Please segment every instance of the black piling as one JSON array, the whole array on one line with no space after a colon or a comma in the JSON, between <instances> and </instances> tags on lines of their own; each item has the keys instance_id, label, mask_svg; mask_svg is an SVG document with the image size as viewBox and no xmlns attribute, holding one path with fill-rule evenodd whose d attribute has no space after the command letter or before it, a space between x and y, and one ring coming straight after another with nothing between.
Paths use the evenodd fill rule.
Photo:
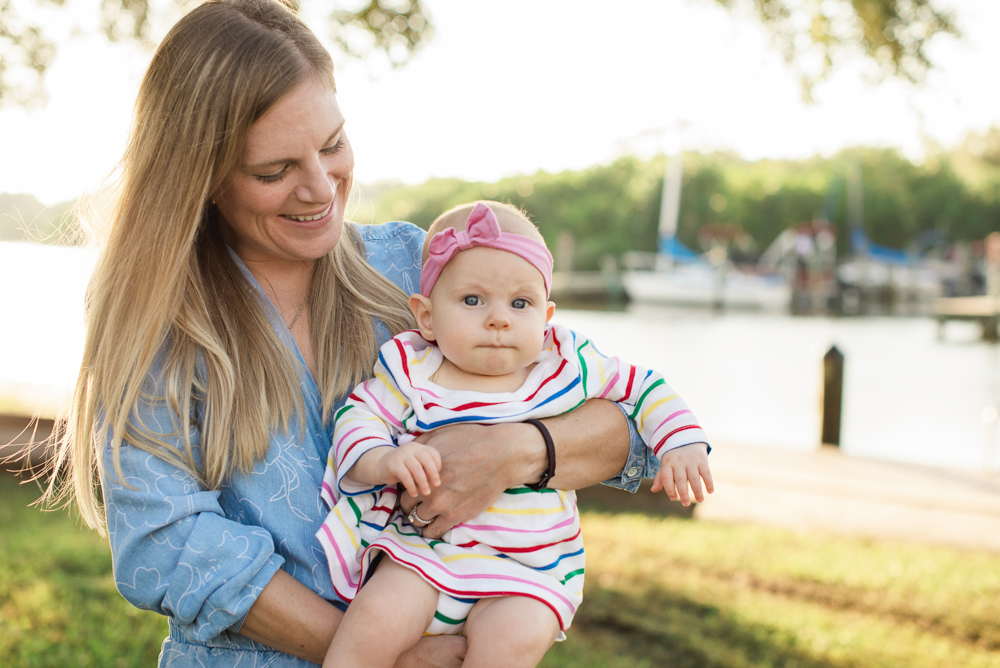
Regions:
<instances>
[{"instance_id":1,"label":"black piling","mask_svg":"<svg viewBox=\"0 0 1000 668\"><path fill-rule=\"evenodd\" d=\"M821 443L840 447L840 442L843 391L844 356L834 344L823 357L823 387Z\"/></svg>"}]
</instances>

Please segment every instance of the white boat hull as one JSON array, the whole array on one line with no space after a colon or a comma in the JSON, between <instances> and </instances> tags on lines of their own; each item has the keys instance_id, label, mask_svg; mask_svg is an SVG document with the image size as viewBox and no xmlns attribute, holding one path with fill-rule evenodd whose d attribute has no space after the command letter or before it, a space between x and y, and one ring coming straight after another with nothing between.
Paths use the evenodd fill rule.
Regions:
<instances>
[{"instance_id":1,"label":"white boat hull","mask_svg":"<svg viewBox=\"0 0 1000 668\"><path fill-rule=\"evenodd\" d=\"M631 300L642 303L655 303L687 306L769 310L774 311L787 311L791 304L792 290L788 281L781 275L768 276L745 273L734 268L720 271L698 265L688 266L679 265L667 270L643 271L626 271L621 278Z\"/></svg>"}]
</instances>

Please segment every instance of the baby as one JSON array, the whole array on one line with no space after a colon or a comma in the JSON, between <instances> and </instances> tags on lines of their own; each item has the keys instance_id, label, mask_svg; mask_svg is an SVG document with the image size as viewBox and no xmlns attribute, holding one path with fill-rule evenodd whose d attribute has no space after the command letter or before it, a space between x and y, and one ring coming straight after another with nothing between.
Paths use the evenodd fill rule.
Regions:
<instances>
[{"instance_id":1,"label":"baby","mask_svg":"<svg viewBox=\"0 0 1000 668\"><path fill-rule=\"evenodd\" d=\"M481 202L458 207L437 218L428 232L419 293L409 299L419 330L402 332L381 347L374 378L357 387L337 414L333 447L322 493L332 510L317 535L327 553L336 593L351 603L327 655L325 666L390 666L424 634L464 633L469 642L464 666L536 666L554 640L563 638L583 597L584 553L575 493L545 487L554 470L554 449L542 419L570 411L591 398L606 398L627 407L644 441L662 461L653 489L677 496L673 472L697 470L711 493L706 438L688 408L659 375L602 355L587 339L559 325L549 325L555 306L548 300L553 261L538 231L519 210L504 204ZM539 483L510 489L481 515L451 529L439 540L423 539L420 529L433 519L419 516L419 504L406 516L399 510L397 483L415 497L440 484L441 457L434 448L413 441L422 432L467 421L484 424L529 421L540 430L549 450L549 469Z\"/></svg>"}]
</instances>

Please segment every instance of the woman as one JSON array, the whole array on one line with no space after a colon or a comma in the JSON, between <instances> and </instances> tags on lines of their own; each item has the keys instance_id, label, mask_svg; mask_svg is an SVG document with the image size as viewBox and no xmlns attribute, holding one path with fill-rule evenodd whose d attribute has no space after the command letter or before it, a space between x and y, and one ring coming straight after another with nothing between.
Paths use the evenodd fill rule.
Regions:
<instances>
[{"instance_id":1,"label":"woman","mask_svg":"<svg viewBox=\"0 0 1000 668\"><path fill-rule=\"evenodd\" d=\"M53 466L90 526L109 529L118 589L131 603L169 616L170 635L163 643L161 666L295 666L321 662L342 616L315 533L325 515L319 492L332 434L334 412L348 391L371 373L376 349L391 334L411 326L405 295L416 291L423 232L405 223L360 227L343 222L355 162L336 97L331 58L308 29L287 9L271 0L217 0L198 7L179 22L159 46L139 91L132 133L111 208L96 236L102 250L88 292L87 339L71 417ZM442 486L420 506L432 537L482 510L508 486L539 480L549 463L544 442L534 426L456 428L429 441L443 456ZM629 425L612 403L595 402L547 423L556 443L557 483L562 489L587 486L617 472L627 457L628 487L648 470L642 447L629 454ZM400 662L406 665L460 665L465 642L460 638L425 639ZM96 499L100 481L106 508ZM49 499L61 495L54 482Z\"/></svg>"}]
</instances>

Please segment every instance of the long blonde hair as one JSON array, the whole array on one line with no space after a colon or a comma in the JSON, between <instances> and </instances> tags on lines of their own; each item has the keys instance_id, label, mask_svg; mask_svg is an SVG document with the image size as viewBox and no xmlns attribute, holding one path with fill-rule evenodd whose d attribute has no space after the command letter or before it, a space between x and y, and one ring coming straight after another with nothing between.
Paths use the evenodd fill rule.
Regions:
<instances>
[{"instance_id":1,"label":"long blonde hair","mask_svg":"<svg viewBox=\"0 0 1000 668\"><path fill-rule=\"evenodd\" d=\"M303 408L299 362L276 334L267 313L271 307L242 274L221 237L218 212L209 198L240 158L252 124L309 76L335 91L331 58L309 29L284 6L272 0L211 0L183 17L160 44L140 87L130 140L104 222L93 229L100 253L88 290L86 343L70 415L56 448L46 500L57 503L74 496L86 523L103 532L104 518L97 491L104 470L103 451L110 441L116 479L123 481L119 450L123 441L192 473L206 488L219 488L234 472L247 472L265 456L273 429L286 429ZM413 325L405 294L367 264L358 232L348 223L338 247L315 263L310 301L311 327L325 420L331 419L334 402L370 374L377 350L376 318L394 333ZM169 408L173 425L144 424L142 416L154 407ZM192 449L192 427L200 430L200 465ZM179 451L168 439L184 444Z\"/></svg>"}]
</instances>

